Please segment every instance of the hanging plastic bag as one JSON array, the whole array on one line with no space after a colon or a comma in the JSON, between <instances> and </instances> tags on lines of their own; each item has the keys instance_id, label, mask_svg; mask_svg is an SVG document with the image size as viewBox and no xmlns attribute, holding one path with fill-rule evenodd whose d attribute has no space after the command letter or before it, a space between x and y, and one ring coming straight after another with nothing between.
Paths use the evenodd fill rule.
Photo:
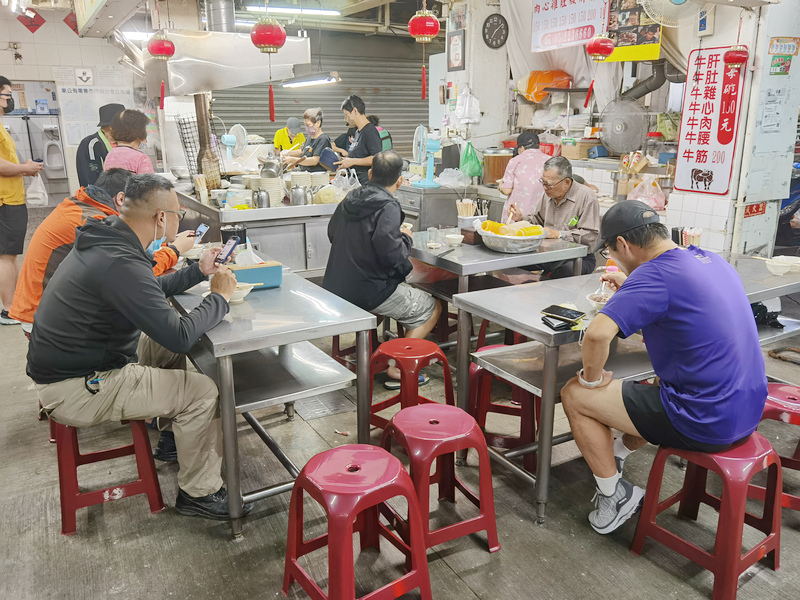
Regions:
<instances>
[{"instance_id":1,"label":"hanging plastic bag","mask_svg":"<svg viewBox=\"0 0 800 600\"><path fill-rule=\"evenodd\" d=\"M461 124L478 123L481 115L480 108L480 103L478 99L470 93L469 89L466 89L458 95L455 111L455 116L459 119Z\"/></svg>"},{"instance_id":2,"label":"hanging plastic bag","mask_svg":"<svg viewBox=\"0 0 800 600\"><path fill-rule=\"evenodd\" d=\"M644 174L641 181L627 196L627 200L638 200L647 204L657 211L664 210L666 205L666 196L658 184L656 175L650 174Z\"/></svg>"},{"instance_id":3,"label":"hanging plastic bag","mask_svg":"<svg viewBox=\"0 0 800 600\"><path fill-rule=\"evenodd\" d=\"M348 178L348 182L351 190L360 187L361 185L356 172L355 169L350 169L350 175Z\"/></svg>"},{"instance_id":4,"label":"hanging plastic bag","mask_svg":"<svg viewBox=\"0 0 800 600\"><path fill-rule=\"evenodd\" d=\"M337 172L330 185L332 185L345 193L349 191L350 187L348 179L348 172L343 169Z\"/></svg>"},{"instance_id":5,"label":"hanging plastic bag","mask_svg":"<svg viewBox=\"0 0 800 600\"><path fill-rule=\"evenodd\" d=\"M518 90L527 100L535 102L540 102L546 98L549 93L544 88L569 88L573 78L568 74L559 70L548 70L546 71L531 71L527 78L521 78L517 83Z\"/></svg>"},{"instance_id":6,"label":"hanging plastic bag","mask_svg":"<svg viewBox=\"0 0 800 600\"><path fill-rule=\"evenodd\" d=\"M27 206L32 208L47 207L48 205L48 195L41 176L37 175L33 177L33 178L26 192L25 198Z\"/></svg>"},{"instance_id":7,"label":"hanging plastic bag","mask_svg":"<svg viewBox=\"0 0 800 600\"><path fill-rule=\"evenodd\" d=\"M469 141L462 154L459 168L463 173L469 177L479 177L482 173L481 164L476 152L471 142Z\"/></svg>"}]
</instances>

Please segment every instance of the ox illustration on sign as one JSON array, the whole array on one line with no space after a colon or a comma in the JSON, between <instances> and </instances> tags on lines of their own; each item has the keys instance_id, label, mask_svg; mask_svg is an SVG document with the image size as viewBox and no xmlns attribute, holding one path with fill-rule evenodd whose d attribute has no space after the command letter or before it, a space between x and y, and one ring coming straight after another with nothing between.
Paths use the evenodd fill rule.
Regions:
<instances>
[{"instance_id":1,"label":"ox illustration on sign","mask_svg":"<svg viewBox=\"0 0 800 600\"><path fill-rule=\"evenodd\" d=\"M712 170L696 169L691 169L691 188L699 190L701 185L703 185L703 191L708 191L714 179L714 174Z\"/></svg>"}]
</instances>

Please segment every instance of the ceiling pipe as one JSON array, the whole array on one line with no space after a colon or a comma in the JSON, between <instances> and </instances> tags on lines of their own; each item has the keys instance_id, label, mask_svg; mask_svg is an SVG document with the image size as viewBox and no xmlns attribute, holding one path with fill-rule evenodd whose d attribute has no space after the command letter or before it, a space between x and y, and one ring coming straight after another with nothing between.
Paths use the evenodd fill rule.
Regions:
<instances>
[{"instance_id":1,"label":"ceiling pipe","mask_svg":"<svg viewBox=\"0 0 800 600\"><path fill-rule=\"evenodd\" d=\"M106 38L107 42L121 50L124 54L137 69L143 73L144 71L144 61L142 51L127 39L122 33L117 30L113 30Z\"/></svg>"},{"instance_id":2,"label":"ceiling pipe","mask_svg":"<svg viewBox=\"0 0 800 600\"><path fill-rule=\"evenodd\" d=\"M206 14L207 30L217 32L236 32L234 3L233 0L206 0Z\"/></svg>"},{"instance_id":3,"label":"ceiling pipe","mask_svg":"<svg viewBox=\"0 0 800 600\"><path fill-rule=\"evenodd\" d=\"M685 82L685 75L679 72L663 58L652 62L652 66L653 72L651 76L635 85L625 92L621 94L621 98L629 100L636 100L660 88L668 81L677 83L681 83Z\"/></svg>"}]
</instances>

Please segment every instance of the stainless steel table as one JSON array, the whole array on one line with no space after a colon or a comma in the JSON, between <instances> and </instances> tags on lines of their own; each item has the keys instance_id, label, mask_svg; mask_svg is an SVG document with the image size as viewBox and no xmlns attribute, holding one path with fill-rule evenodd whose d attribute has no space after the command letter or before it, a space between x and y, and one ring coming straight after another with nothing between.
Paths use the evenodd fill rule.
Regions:
<instances>
[{"instance_id":1,"label":"stainless steel table","mask_svg":"<svg viewBox=\"0 0 800 600\"><path fill-rule=\"evenodd\" d=\"M427 248L428 237L427 232L415 232L412 237L413 243L410 256L422 262L458 274L458 293L468 292L469 276L485 272L574 259L574 272L579 276L582 266L582 258L588 254L588 248L580 244L558 240L545 240L536 251L522 254L510 254L493 251L482 245L477 246L463 244L453 249L443 244L440 249L432 250ZM463 310L456 304L458 309L457 390L457 405L466 410L468 402L468 384L471 318L468 312ZM457 229L440 231L440 237L450 232L458 233Z\"/></svg>"},{"instance_id":2,"label":"stainless steel table","mask_svg":"<svg viewBox=\"0 0 800 600\"><path fill-rule=\"evenodd\" d=\"M356 379L357 401L358 442L368 444L370 396L369 373L369 332L377 326L374 316L295 274L285 271L281 288L251 292L241 304L231 306L230 312L220 324L205 334L190 353L190 358L199 370L215 379L219 388L226 481L229 497L231 523L234 536L242 535L242 503L258 500L290 490L299 471L250 412L255 410L347 387ZM291 479L286 482L245 493L241 491L238 439L236 420L237 412L241 414L290 473ZM308 341L353 332L357 334L357 372L355 376ZM181 313L188 313L201 302L204 289L202 285L174 298L174 304Z\"/></svg>"},{"instance_id":3,"label":"stainless steel table","mask_svg":"<svg viewBox=\"0 0 800 600\"><path fill-rule=\"evenodd\" d=\"M531 338L539 344L489 351L475 355L479 365L541 396L541 410L538 445L501 454L494 451L493 458L505 464L514 472L535 482L538 521L543 524L547 501L553 438L554 409L560 387L580 366L580 355L575 344L565 353L563 365L559 367L559 348L578 341L580 333L576 331L555 332L541 322L540 309L550 305L570 301L587 314L587 325L594 313L586 297L598 289L598 275L590 274L584 276L541 282L499 289L454 295L453 301L459 312L467 314L467 322L474 315L484 318ZM769 273L763 261L738 255L723 255L740 273L749 300L753 302L774 298L800 291L800 272L777 277ZM611 355L608 365L618 378L645 378L653 373L648 359L640 351L631 352L631 342L619 343L624 352ZM794 319L780 318L787 327L783 329L759 328L759 336L762 344L772 343L782 338L794 335L800 330L800 322ZM538 453L536 478L532 477L509 459L535 449ZM459 381L459 399L462 391ZM464 387L465 397L469 390Z\"/></svg>"}]
</instances>

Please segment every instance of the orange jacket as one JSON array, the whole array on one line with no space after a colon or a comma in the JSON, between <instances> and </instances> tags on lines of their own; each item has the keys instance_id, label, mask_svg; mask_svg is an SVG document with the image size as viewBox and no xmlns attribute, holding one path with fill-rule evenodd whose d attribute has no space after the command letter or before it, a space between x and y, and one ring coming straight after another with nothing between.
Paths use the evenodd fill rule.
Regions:
<instances>
[{"instance_id":1,"label":"orange jacket","mask_svg":"<svg viewBox=\"0 0 800 600\"><path fill-rule=\"evenodd\" d=\"M15 294L9 313L16 320L27 323L33 323L34 314L40 302L45 288L56 269L72 249L76 237L75 229L83 224L90 218L101 219L113 215L118 215L117 211L102 203L91 198L82 186L73 197L67 198L53 210L51 214L40 224L33 235L29 245L20 271ZM156 263L153 270L157 277L175 265L178 259L178 254L173 248L165 246L155 253L154 258Z\"/></svg>"}]
</instances>

